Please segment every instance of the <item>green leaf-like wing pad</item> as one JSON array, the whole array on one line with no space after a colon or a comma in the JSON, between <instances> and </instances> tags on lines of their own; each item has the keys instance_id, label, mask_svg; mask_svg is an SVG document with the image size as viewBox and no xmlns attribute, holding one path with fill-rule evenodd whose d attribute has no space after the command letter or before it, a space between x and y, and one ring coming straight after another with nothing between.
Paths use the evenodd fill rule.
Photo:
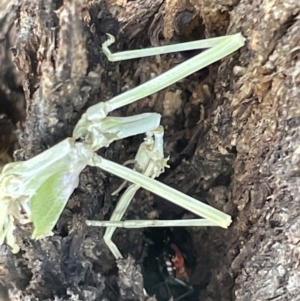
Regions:
<instances>
[{"instance_id":1,"label":"green leaf-like wing pad","mask_svg":"<svg viewBox=\"0 0 300 301\"><path fill-rule=\"evenodd\" d=\"M32 236L32 238L38 239L53 234L51 232L64 208L70 196L74 190L78 186L79 176L79 172L71 172L68 170L64 170L50 176L37 190L31 200L32 218L34 226L34 230Z\"/></svg>"}]
</instances>

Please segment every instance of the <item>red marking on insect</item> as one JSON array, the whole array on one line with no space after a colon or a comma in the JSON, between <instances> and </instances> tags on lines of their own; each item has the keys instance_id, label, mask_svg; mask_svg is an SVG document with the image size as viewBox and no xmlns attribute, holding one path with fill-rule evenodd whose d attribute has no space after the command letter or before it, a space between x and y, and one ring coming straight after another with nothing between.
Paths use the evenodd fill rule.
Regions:
<instances>
[{"instance_id":1,"label":"red marking on insect","mask_svg":"<svg viewBox=\"0 0 300 301\"><path fill-rule=\"evenodd\" d=\"M185 282L188 282L189 280L187 269L185 264L185 260L182 253L178 247L173 243L171 245L170 243L170 248L174 251L174 255L170 257L170 260L173 266L174 276L179 279Z\"/></svg>"}]
</instances>

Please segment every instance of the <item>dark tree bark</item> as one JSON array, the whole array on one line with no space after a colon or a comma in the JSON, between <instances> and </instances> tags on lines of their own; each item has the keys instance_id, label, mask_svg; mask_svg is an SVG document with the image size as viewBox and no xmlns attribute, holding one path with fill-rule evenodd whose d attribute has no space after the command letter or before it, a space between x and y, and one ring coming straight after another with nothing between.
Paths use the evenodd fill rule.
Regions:
<instances>
[{"instance_id":1,"label":"dark tree bark","mask_svg":"<svg viewBox=\"0 0 300 301\"><path fill-rule=\"evenodd\" d=\"M165 71L194 54L175 54L110 64L100 50L108 32L116 36L117 43L111 47L115 51L178 42L239 32L247 38L246 46L234 54L161 92L113 113L117 116L125 116L150 111L160 112L166 132L165 148L170 157L171 168L159 180L232 215L234 224L228 229L189 229L193 247L188 242L181 248L192 249L197 261L190 280L196 292L193 300L297 300L300 293L299 252L299 173L300 167L299 158L300 38L299 0L250 1L212 0L167 1L159 0L115 1L109 0L87 1L71 0L33 1L23 0L10 11L2 16L0 31L9 42L11 21L16 19L17 32L14 45L5 46L5 53L12 46L13 60L19 73L13 72L15 83L21 73L26 105L26 118L18 138L21 149L16 155L17 159L29 159L71 135L73 127L87 107L100 101L104 101ZM85 226L85 219L108 220L117 199L110 194L122 181L95 168L88 167L81 174L79 187L75 190L55 229L54 236L41 241L30 240L31 226L19 226L16 232L21 249L20 254L12 255L9 249L1 248L1 280L10 291L11 298L30 296L32 300L99 300L143 300L141 262L145 255L144 231L140 230L118 230L114 239L124 256L131 255L137 263L131 257L117 264L102 240L104 230ZM159 212L159 218L181 218L185 212L141 189L127 215L128 218L144 218L149 214ZM100 153L104 156L120 163L133 157L142 138L135 137L115 143ZM14 118L14 113L4 111L8 124L17 124L23 117ZM7 82L7 75L3 75L1 84ZM8 95L12 88L6 90L0 87Z\"/></svg>"},{"instance_id":2,"label":"dark tree bark","mask_svg":"<svg viewBox=\"0 0 300 301\"><path fill-rule=\"evenodd\" d=\"M21 79L17 72L12 62L10 49L15 41L15 29L14 22L17 16L19 7L15 1L3 1L0 5L0 59L1 63L0 76L0 170L7 163L12 161L13 150L14 150L17 139L16 131L20 121L23 121L25 116L24 111L24 98L21 83Z\"/></svg>"}]
</instances>

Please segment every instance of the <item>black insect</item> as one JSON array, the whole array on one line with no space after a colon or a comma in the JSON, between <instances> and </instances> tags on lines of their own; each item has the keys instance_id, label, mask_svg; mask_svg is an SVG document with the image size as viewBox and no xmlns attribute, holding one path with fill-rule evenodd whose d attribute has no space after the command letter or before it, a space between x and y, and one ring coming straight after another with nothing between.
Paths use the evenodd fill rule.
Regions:
<instances>
[{"instance_id":1,"label":"black insect","mask_svg":"<svg viewBox=\"0 0 300 301\"><path fill-rule=\"evenodd\" d=\"M190 240L189 233L183 229L176 229L175 231L170 229L161 229L157 230L151 230L146 233L148 240L148 255L145 259L143 264L144 270L144 285L146 290L149 295L156 295L157 300L166 301L172 297L174 301L182 301L186 300L191 301L191 297L194 293L194 289L189 283L189 275L191 271L190 267L194 265L194 259L192 254L187 254L182 249L187 249L191 250L192 248L186 244L186 240Z\"/></svg>"}]
</instances>

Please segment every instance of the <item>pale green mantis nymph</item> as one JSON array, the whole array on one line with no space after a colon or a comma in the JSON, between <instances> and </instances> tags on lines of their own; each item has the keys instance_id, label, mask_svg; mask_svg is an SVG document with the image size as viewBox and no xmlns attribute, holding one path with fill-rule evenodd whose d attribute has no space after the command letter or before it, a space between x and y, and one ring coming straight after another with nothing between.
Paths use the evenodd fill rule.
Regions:
<instances>
[{"instance_id":1,"label":"pale green mantis nymph","mask_svg":"<svg viewBox=\"0 0 300 301\"><path fill-rule=\"evenodd\" d=\"M165 169L168 159L164 157L163 148L163 137L164 131L160 123L161 115L156 113L146 113L128 117L111 117L107 115L112 111L154 93L232 53L244 45L245 40L241 34L234 35L175 45L111 54L108 47L114 40L110 34L108 41L103 44L103 50L110 60L119 60L178 51L203 48L208 49L159 76L106 102L101 102L89 108L76 125L72 136L28 161L11 163L5 166L0 176L0 246L5 242L17 253L19 249L13 234L15 227L14 220L24 223L32 222L34 226L32 237L38 239L50 235L71 194L78 184L80 173L86 165L95 166L123 178L132 183L121 197L118 204L109 221L87 221L87 225L107 227L104 239L110 249L116 258L123 257L111 239L116 227L189 226L219 226L227 229L231 222L230 216L155 180ZM197 219L170 221L147 220L125 221L120 221L136 192L140 187L144 188L203 218ZM143 133L147 134L145 140L141 145L134 160L135 165L133 170L99 156L95 153L99 148L108 146L112 141Z\"/></svg>"}]
</instances>

